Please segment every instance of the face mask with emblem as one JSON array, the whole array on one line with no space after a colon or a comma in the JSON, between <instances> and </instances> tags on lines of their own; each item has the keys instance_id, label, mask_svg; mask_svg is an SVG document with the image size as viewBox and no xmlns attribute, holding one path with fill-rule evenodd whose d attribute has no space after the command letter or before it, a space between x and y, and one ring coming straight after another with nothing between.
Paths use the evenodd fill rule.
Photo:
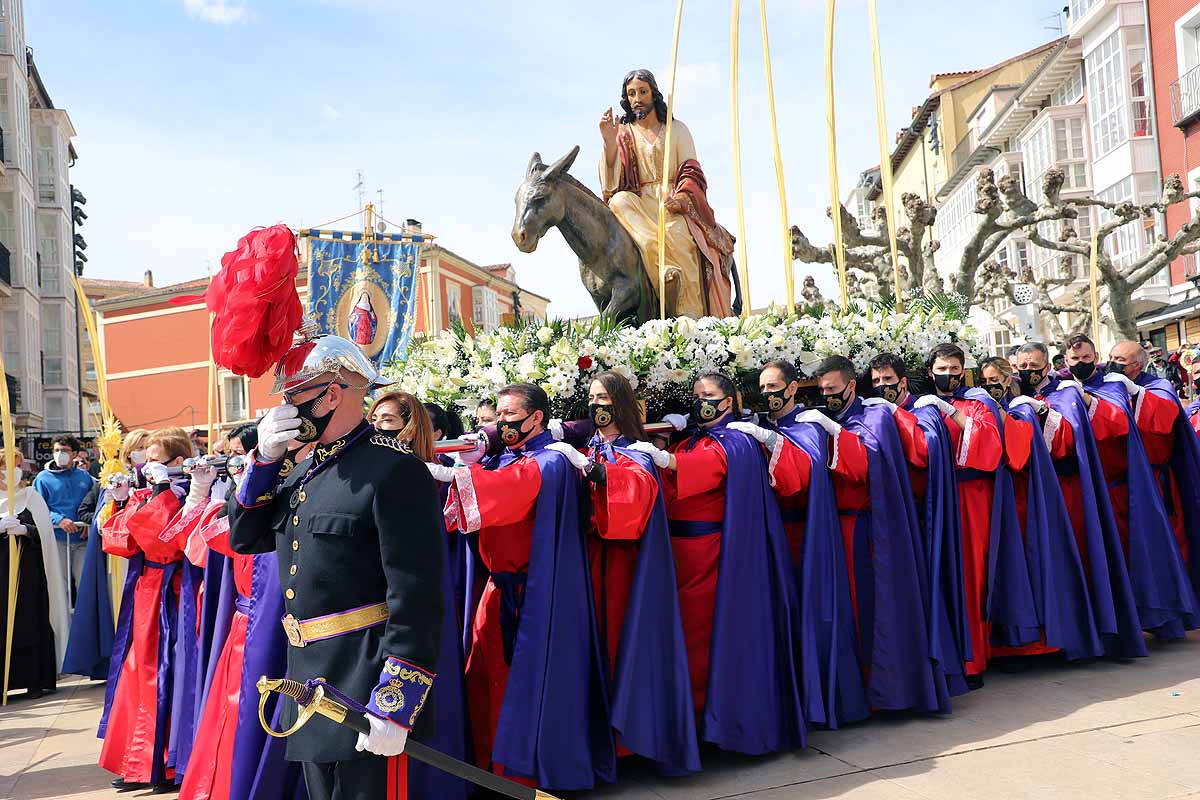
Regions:
<instances>
[{"instance_id":1,"label":"face mask with emblem","mask_svg":"<svg viewBox=\"0 0 1200 800\"><path fill-rule=\"evenodd\" d=\"M506 420L497 422L497 431L502 443L507 447L514 447L526 436L526 432L523 428L524 424L531 418L532 414L529 414L517 420Z\"/></svg>"},{"instance_id":2,"label":"face mask with emblem","mask_svg":"<svg viewBox=\"0 0 1200 800\"><path fill-rule=\"evenodd\" d=\"M333 409L328 410L323 416L315 416L315 412L326 396L330 388L335 382L330 381L317 396L295 406L302 423L296 434L295 439L300 442L307 443L317 441L325 431L332 419ZM338 384L344 388L346 388L344 384Z\"/></svg>"},{"instance_id":3,"label":"face mask with emblem","mask_svg":"<svg viewBox=\"0 0 1200 800\"><path fill-rule=\"evenodd\" d=\"M602 429L612 424L614 420L614 416L612 412L612 406L593 403L588 406L589 417L596 429Z\"/></svg>"},{"instance_id":4,"label":"face mask with emblem","mask_svg":"<svg viewBox=\"0 0 1200 800\"><path fill-rule=\"evenodd\" d=\"M784 408L790 399L787 387L783 387L785 388L773 391L763 391L762 395L766 403L768 411L774 413L778 412Z\"/></svg>"},{"instance_id":5,"label":"face mask with emblem","mask_svg":"<svg viewBox=\"0 0 1200 800\"><path fill-rule=\"evenodd\" d=\"M899 381L892 383L882 383L877 388L880 397L886 401L893 404L897 404L901 395Z\"/></svg>"},{"instance_id":6,"label":"face mask with emblem","mask_svg":"<svg viewBox=\"0 0 1200 800\"><path fill-rule=\"evenodd\" d=\"M940 393L951 393L955 392L962 386L963 380L962 375L944 374L934 374L933 378L935 386Z\"/></svg>"},{"instance_id":7,"label":"face mask with emblem","mask_svg":"<svg viewBox=\"0 0 1200 800\"><path fill-rule=\"evenodd\" d=\"M710 399L708 398L694 398L692 406L692 419L701 424L706 424L711 423L718 419L722 414L720 406L727 398Z\"/></svg>"},{"instance_id":8,"label":"face mask with emblem","mask_svg":"<svg viewBox=\"0 0 1200 800\"><path fill-rule=\"evenodd\" d=\"M1020 369L1018 373L1019 386L1022 394L1030 396L1036 394L1036 390L1045 377L1045 369L1040 369L1036 370L1032 369Z\"/></svg>"},{"instance_id":9,"label":"face mask with emblem","mask_svg":"<svg viewBox=\"0 0 1200 800\"><path fill-rule=\"evenodd\" d=\"M984 386L985 389L993 399L1000 403L1009 393L1008 387L1002 383L989 383Z\"/></svg>"}]
</instances>

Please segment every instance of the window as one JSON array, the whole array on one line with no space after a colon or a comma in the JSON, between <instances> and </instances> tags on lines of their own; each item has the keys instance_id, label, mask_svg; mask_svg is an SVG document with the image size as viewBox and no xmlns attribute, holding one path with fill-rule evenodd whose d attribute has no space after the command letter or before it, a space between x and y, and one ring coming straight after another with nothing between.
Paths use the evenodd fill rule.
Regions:
<instances>
[{"instance_id":1,"label":"window","mask_svg":"<svg viewBox=\"0 0 1200 800\"><path fill-rule=\"evenodd\" d=\"M45 399L45 426L47 430L54 431L61 431L65 429L65 413L64 398L60 396L52 396Z\"/></svg>"},{"instance_id":2,"label":"window","mask_svg":"<svg viewBox=\"0 0 1200 800\"><path fill-rule=\"evenodd\" d=\"M42 352L49 355L61 356L63 352L62 341L62 316L63 306L57 302L43 304L42 329Z\"/></svg>"},{"instance_id":3,"label":"window","mask_svg":"<svg viewBox=\"0 0 1200 800\"><path fill-rule=\"evenodd\" d=\"M1041 203L1044 198L1041 184L1043 175L1052 165L1052 153L1051 130L1049 124L1042 124L1021 143L1026 194L1034 203Z\"/></svg>"},{"instance_id":4,"label":"window","mask_svg":"<svg viewBox=\"0 0 1200 800\"><path fill-rule=\"evenodd\" d=\"M1072 105L1079 102L1083 96L1083 72L1082 65L1073 71L1069 79L1059 86L1052 95L1051 106L1061 106Z\"/></svg>"},{"instance_id":5,"label":"window","mask_svg":"<svg viewBox=\"0 0 1200 800\"><path fill-rule=\"evenodd\" d=\"M1097 149L1097 157L1106 154L1127 140L1125 97L1124 91L1125 79L1122 63L1119 32L1115 32L1085 58L1089 99L1088 106L1092 129L1092 140Z\"/></svg>"},{"instance_id":6,"label":"window","mask_svg":"<svg viewBox=\"0 0 1200 800\"><path fill-rule=\"evenodd\" d=\"M59 386L64 384L63 377L63 360L61 356L50 356L43 354L43 381L46 386Z\"/></svg>"},{"instance_id":7,"label":"window","mask_svg":"<svg viewBox=\"0 0 1200 800\"><path fill-rule=\"evenodd\" d=\"M244 420L248 417L247 407L246 386L245 378L238 376L225 376L222 383L222 390L224 413L224 419L228 421Z\"/></svg>"},{"instance_id":8,"label":"window","mask_svg":"<svg viewBox=\"0 0 1200 800\"><path fill-rule=\"evenodd\" d=\"M9 32L9 19L7 11L8 0L0 0L0 53L12 53Z\"/></svg>"},{"instance_id":9,"label":"window","mask_svg":"<svg viewBox=\"0 0 1200 800\"><path fill-rule=\"evenodd\" d=\"M61 268L57 263L57 259L49 262L43 254L38 265L39 275L39 284L42 290L43 294L60 294L62 290L61 283Z\"/></svg>"},{"instance_id":10,"label":"window","mask_svg":"<svg viewBox=\"0 0 1200 800\"><path fill-rule=\"evenodd\" d=\"M1070 0L1069 11L1070 22L1076 22L1084 16L1091 8L1103 0Z\"/></svg>"},{"instance_id":11,"label":"window","mask_svg":"<svg viewBox=\"0 0 1200 800\"><path fill-rule=\"evenodd\" d=\"M1087 158L1084 142L1084 120L1080 117L1056 119L1054 123L1055 156L1057 165L1065 174L1064 189L1082 189L1088 187Z\"/></svg>"},{"instance_id":12,"label":"window","mask_svg":"<svg viewBox=\"0 0 1200 800\"><path fill-rule=\"evenodd\" d=\"M499 326L500 317L497 294L487 286L476 286L472 288L473 310L473 320L476 328L487 331L492 330Z\"/></svg>"},{"instance_id":13,"label":"window","mask_svg":"<svg viewBox=\"0 0 1200 800\"><path fill-rule=\"evenodd\" d=\"M1117 267L1125 267L1135 260L1145 246L1151 243L1154 237L1153 220L1147 221L1136 219L1119 228L1104 241L1105 250ZM1134 201L1134 185L1132 175L1096 195L1097 199L1112 203ZM1099 212L1099 224L1104 225L1115 218L1112 212L1100 207Z\"/></svg>"},{"instance_id":14,"label":"window","mask_svg":"<svg viewBox=\"0 0 1200 800\"><path fill-rule=\"evenodd\" d=\"M47 126L38 126L36 130L37 148L36 174L38 187L38 203L54 203L56 199L57 176L53 130Z\"/></svg>"},{"instance_id":15,"label":"window","mask_svg":"<svg viewBox=\"0 0 1200 800\"><path fill-rule=\"evenodd\" d=\"M461 288L457 283L447 282L446 287L448 315L448 320L452 323L462 323L461 306Z\"/></svg>"},{"instance_id":16,"label":"window","mask_svg":"<svg viewBox=\"0 0 1200 800\"><path fill-rule=\"evenodd\" d=\"M1029 243L1026 241L1015 241L1016 264L1018 275L1024 275L1029 266L1030 262Z\"/></svg>"},{"instance_id":17,"label":"window","mask_svg":"<svg viewBox=\"0 0 1200 800\"><path fill-rule=\"evenodd\" d=\"M1147 79L1146 48L1142 46L1129 48L1130 71L1129 75L1130 95L1130 128L1134 137L1152 136L1153 132L1150 110L1149 88Z\"/></svg>"},{"instance_id":18,"label":"window","mask_svg":"<svg viewBox=\"0 0 1200 800\"><path fill-rule=\"evenodd\" d=\"M19 348L20 336L17 312L13 311L3 312L3 355L6 367L11 372L17 371L20 353Z\"/></svg>"}]
</instances>

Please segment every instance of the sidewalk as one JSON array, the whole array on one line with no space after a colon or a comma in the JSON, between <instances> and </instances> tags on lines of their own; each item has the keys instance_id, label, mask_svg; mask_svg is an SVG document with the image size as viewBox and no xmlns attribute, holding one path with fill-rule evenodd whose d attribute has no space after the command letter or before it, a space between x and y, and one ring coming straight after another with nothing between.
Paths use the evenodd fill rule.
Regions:
<instances>
[{"instance_id":1,"label":"sidewalk","mask_svg":"<svg viewBox=\"0 0 1200 800\"><path fill-rule=\"evenodd\" d=\"M704 774L686 779L660 779L639 765L623 764L621 784L583 796L588 800L722 800L823 800L830 797L863 800L1012 800L1099 800L1160 800L1200 796L1200 634L1185 643L1152 647L1151 658L1124 664L1104 662L1075 666L1048 664L1017 676L989 672L986 687L956 701L954 715L947 718L892 717L872 720L837 731L812 733L806 751L769 758L742 758L706 752ZM118 795L107 787L111 777L96 766L101 741L94 737L103 699L104 685L68 680L57 693L35 701L13 700L0 713L0 800L134 798L151 796L147 791Z\"/></svg>"}]
</instances>

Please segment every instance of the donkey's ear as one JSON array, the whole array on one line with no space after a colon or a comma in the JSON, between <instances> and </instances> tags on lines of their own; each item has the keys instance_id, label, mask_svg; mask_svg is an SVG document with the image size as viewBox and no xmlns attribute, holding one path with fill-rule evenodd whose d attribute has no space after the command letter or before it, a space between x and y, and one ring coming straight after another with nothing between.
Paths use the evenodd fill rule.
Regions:
<instances>
[{"instance_id":1,"label":"donkey's ear","mask_svg":"<svg viewBox=\"0 0 1200 800\"><path fill-rule=\"evenodd\" d=\"M545 166L541 158L540 153L534 152L529 162L527 169L527 177L545 169Z\"/></svg>"},{"instance_id":2,"label":"donkey's ear","mask_svg":"<svg viewBox=\"0 0 1200 800\"><path fill-rule=\"evenodd\" d=\"M550 179L568 171L571 167L581 148L577 144L570 152L545 170L543 174L543 179Z\"/></svg>"}]
</instances>

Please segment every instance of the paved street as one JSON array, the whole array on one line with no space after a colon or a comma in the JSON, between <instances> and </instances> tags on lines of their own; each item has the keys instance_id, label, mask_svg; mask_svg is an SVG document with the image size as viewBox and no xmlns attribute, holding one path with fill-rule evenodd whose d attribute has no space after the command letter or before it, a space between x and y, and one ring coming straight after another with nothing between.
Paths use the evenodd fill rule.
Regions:
<instances>
[{"instance_id":1,"label":"paved street","mask_svg":"<svg viewBox=\"0 0 1200 800\"><path fill-rule=\"evenodd\" d=\"M1200 635L1186 643L1155 648L1151 659L1129 664L1047 665L1019 675L989 674L986 688L958 701L954 716L944 719L895 718L875 720L840 731L812 734L808 751L763 760L707 755L705 774L689 779L658 779L638 767L625 765L621 785L586 795L586 799L654 800L713 800L744 797L753 800L813 800L831 798L870 800L985 800L1115 798L1125 800L1200 797ZM150 796L146 793L118 795L107 788L109 777L95 766L100 743L94 736L103 696L101 684L66 683L56 695L28 702L15 697L9 707L0 711L0 800L84 799Z\"/></svg>"}]
</instances>

